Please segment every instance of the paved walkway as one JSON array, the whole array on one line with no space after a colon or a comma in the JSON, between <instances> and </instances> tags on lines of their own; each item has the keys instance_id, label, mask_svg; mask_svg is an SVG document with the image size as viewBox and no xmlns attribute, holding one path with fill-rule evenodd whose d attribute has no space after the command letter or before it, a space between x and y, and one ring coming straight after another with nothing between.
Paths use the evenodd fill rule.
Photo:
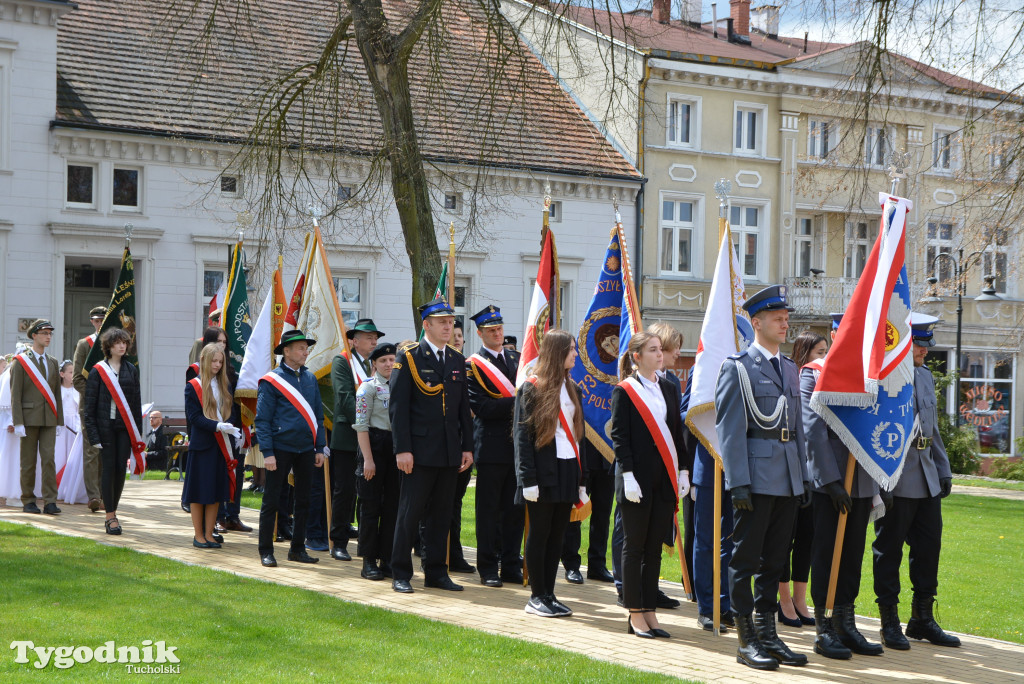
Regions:
<instances>
[{"instance_id":1,"label":"paved walkway","mask_svg":"<svg viewBox=\"0 0 1024 684\"><path fill-rule=\"evenodd\" d=\"M1024 491L1005 489L1001 489L990 487L961 485L955 484L952 487L952 493L957 494L964 494L976 496L985 496L1009 500L1024 501Z\"/></svg>"},{"instance_id":2,"label":"paved walkway","mask_svg":"<svg viewBox=\"0 0 1024 684\"><path fill-rule=\"evenodd\" d=\"M810 664L803 668L783 668L775 673L761 673L735 663L735 632L717 638L696 628L696 604L684 602L680 609L658 612L663 627L673 634L672 640L641 640L625 634L625 612L616 606L613 586L592 581L578 587L558 580L558 597L574 609L575 616L565 619L541 619L523 613L529 590L522 587L484 588L475 576L455 575L467 590L456 594L422 587L421 574L412 580L416 593L403 596L392 591L388 581L372 582L359 578L359 561L341 563L319 553L322 562L312 566L286 562L286 548L278 545L279 568L265 569L258 562L255 533L227 533L225 546L218 550L193 549L190 519L179 508L180 483L164 481L127 482L119 514L126 533L119 537L104 534L101 512L92 515L84 505L62 505L63 514L56 517L21 513L20 507L0 507L0 520L126 547L183 562L325 593L344 599L578 652L593 658L698 681L761 683L774 679L801 684L825 681L854 683L898 681L995 683L1024 680L1024 646L962 634L963 647L950 650L915 641L910 652L888 651L882 658L856 657L849 661L830 661L813 654L813 629L780 628L781 635L796 650L810 655ZM858 624L868 636L877 637L878 621L860 617ZM682 600L681 586L665 582L663 590ZM467 548L467 558L473 563L475 552ZM247 514L246 522L255 523L255 513Z\"/></svg>"}]
</instances>

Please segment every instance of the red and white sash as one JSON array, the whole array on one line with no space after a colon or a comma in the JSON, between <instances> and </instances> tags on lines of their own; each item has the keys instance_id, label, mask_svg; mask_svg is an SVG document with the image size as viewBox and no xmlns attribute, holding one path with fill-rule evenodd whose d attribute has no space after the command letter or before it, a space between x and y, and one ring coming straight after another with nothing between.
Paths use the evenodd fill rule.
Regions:
<instances>
[{"instance_id":1,"label":"red and white sash","mask_svg":"<svg viewBox=\"0 0 1024 684\"><path fill-rule=\"evenodd\" d=\"M343 352L342 356L346 358L352 371L355 382L355 389L358 389L361 384L369 379L369 377L363 367L362 363L356 360L354 352L348 351L350 352Z\"/></svg>"},{"instance_id":2,"label":"red and white sash","mask_svg":"<svg viewBox=\"0 0 1024 684\"><path fill-rule=\"evenodd\" d=\"M312 408L306 399L302 396L300 392L276 374L272 372L260 377L260 382L268 382L280 391L298 411L305 420L310 429L314 445L315 447L317 436L317 424L315 414Z\"/></svg>"},{"instance_id":3,"label":"red and white sash","mask_svg":"<svg viewBox=\"0 0 1024 684\"><path fill-rule=\"evenodd\" d=\"M663 463L667 470L678 501L678 457L673 438L667 424L665 416L659 415L652 409L647 396L647 391L635 377L630 377L618 383L626 392L646 425L655 443Z\"/></svg>"},{"instance_id":4,"label":"red and white sash","mask_svg":"<svg viewBox=\"0 0 1024 684\"><path fill-rule=\"evenodd\" d=\"M145 443L128 407L127 402L116 376L106 361L99 361L94 367L98 369L99 375L108 390L121 418L129 433L132 450L132 457L130 465L131 474L142 475L146 468Z\"/></svg>"},{"instance_id":5,"label":"red and white sash","mask_svg":"<svg viewBox=\"0 0 1024 684\"><path fill-rule=\"evenodd\" d=\"M28 356L28 352L24 352L15 357L21 364L32 382L43 396L54 415L61 424L63 421L63 417L59 415L56 406L54 394L46 379L42 374L35 362ZM44 363L47 359L44 355Z\"/></svg>"},{"instance_id":6,"label":"red and white sash","mask_svg":"<svg viewBox=\"0 0 1024 684\"><path fill-rule=\"evenodd\" d=\"M97 336L95 333L90 335L85 338L90 349L93 347Z\"/></svg>"},{"instance_id":7,"label":"red and white sash","mask_svg":"<svg viewBox=\"0 0 1024 684\"><path fill-rule=\"evenodd\" d=\"M560 406L559 411L559 423L566 435L567 439L571 445L579 468L582 474L582 465L580 455L579 446L564 410ZM526 381L536 385L537 376L529 376ZM579 501L573 505L577 508L582 508L585 504Z\"/></svg>"},{"instance_id":8,"label":"red and white sash","mask_svg":"<svg viewBox=\"0 0 1024 684\"><path fill-rule=\"evenodd\" d=\"M233 453L224 434L218 430L214 430L216 441L227 466L230 493L229 500L234 501L236 486L236 474L237 460L233 458ZM201 407L202 406L203 396L201 379L197 377L190 380L189 383L195 392Z\"/></svg>"},{"instance_id":9,"label":"red and white sash","mask_svg":"<svg viewBox=\"0 0 1024 684\"><path fill-rule=\"evenodd\" d=\"M501 371L494 365L492 360L487 358L479 353L474 353L470 358L471 365L476 370L484 374L505 398L510 398L515 396L515 387Z\"/></svg>"},{"instance_id":10,"label":"red and white sash","mask_svg":"<svg viewBox=\"0 0 1024 684\"><path fill-rule=\"evenodd\" d=\"M191 369L195 372L196 376L199 376L200 372L200 365L198 362L194 362L188 367Z\"/></svg>"}]
</instances>

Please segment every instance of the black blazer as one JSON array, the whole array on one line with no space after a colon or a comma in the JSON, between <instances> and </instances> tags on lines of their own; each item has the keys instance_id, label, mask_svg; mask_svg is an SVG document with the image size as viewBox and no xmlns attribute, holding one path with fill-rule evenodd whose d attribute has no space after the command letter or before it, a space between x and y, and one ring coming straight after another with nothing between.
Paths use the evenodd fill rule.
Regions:
<instances>
[{"instance_id":1,"label":"black blazer","mask_svg":"<svg viewBox=\"0 0 1024 684\"><path fill-rule=\"evenodd\" d=\"M499 393L497 387L485 376L472 370L471 363L467 360L468 389L470 405L473 414L474 436L474 454L476 463L512 464L514 460L513 431L513 416L516 397L494 397L488 392ZM504 350L508 372L506 376L514 385L520 356L519 352ZM479 354L490 360L489 352L481 346ZM493 366L500 372L499 367Z\"/></svg>"},{"instance_id":2,"label":"black blazer","mask_svg":"<svg viewBox=\"0 0 1024 684\"><path fill-rule=\"evenodd\" d=\"M625 390L619 386L615 386L611 396L612 418L611 433L616 462L616 498L620 504L627 501L624 495L623 472L632 472L640 487L643 496L648 497L657 489L660 498L674 501L675 495L671 485L671 478L663 462L654 440L646 424ZM666 421L680 459L684 459L685 446L682 436L680 412L680 395L671 382L660 377L658 383L664 397L667 408ZM682 462L679 469L684 469Z\"/></svg>"},{"instance_id":3,"label":"black blazer","mask_svg":"<svg viewBox=\"0 0 1024 684\"><path fill-rule=\"evenodd\" d=\"M124 425L119 415L114 420L109 419L112 396L99 375L99 371L95 366L91 369L87 379L84 401L83 419L87 436L90 444L101 444L100 434ZM141 414L141 392L138 368L129 362L122 359L118 381L132 415L133 419L141 434L142 419Z\"/></svg>"},{"instance_id":4,"label":"black blazer","mask_svg":"<svg viewBox=\"0 0 1024 684\"><path fill-rule=\"evenodd\" d=\"M445 348L443 369L434 355L427 341L423 339L418 345L408 350L408 354L399 351L390 381L390 400L389 409L395 453L412 452L415 465L438 467L460 466L462 452L471 452L473 448L473 426L469 403L464 355L449 346ZM413 378L413 368L409 367L410 359L420 380L427 389L443 385L443 390L430 394L423 392Z\"/></svg>"},{"instance_id":5,"label":"black blazer","mask_svg":"<svg viewBox=\"0 0 1024 684\"><path fill-rule=\"evenodd\" d=\"M535 446L535 436L527 421L531 411L533 398L536 388L531 382L524 382L517 392L515 401L514 420L515 464L517 476L517 483L520 489L533 486L554 487L558 486L557 448L554 440L539 449ZM579 443L581 464L586 458L586 439L580 439ZM575 383L568 381L567 386L580 398L580 392ZM586 482L585 472L582 472L579 485L583 486Z\"/></svg>"}]
</instances>

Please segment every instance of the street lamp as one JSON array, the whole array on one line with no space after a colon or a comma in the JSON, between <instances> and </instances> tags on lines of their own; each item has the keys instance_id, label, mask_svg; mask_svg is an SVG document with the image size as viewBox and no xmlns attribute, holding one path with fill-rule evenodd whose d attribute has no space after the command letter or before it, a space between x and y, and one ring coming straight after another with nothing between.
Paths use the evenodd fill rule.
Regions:
<instances>
[{"instance_id":1,"label":"street lamp","mask_svg":"<svg viewBox=\"0 0 1024 684\"><path fill-rule=\"evenodd\" d=\"M966 291L965 275L973 260L978 259L985 253L981 251L973 252L964 259L963 249L959 249L957 258L946 252L939 252L933 259L931 264L932 270L941 257L947 259L952 263L954 280L956 284L957 303L956 316L957 314L955 365L955 390L958 397L960 389L960 370L962 346L962 316L963 312L962 299ZM982 302L993 302L1003 300L996 292L994 285L995 275L987 275L982 277L986 285L975 301ZM934 276L927 278L930 287L928 296L922 298L921 303L941 303L942 299L938 297L935 289L938 279ZM955 423L958 428L961 422L959 410L955 410Z\"/></svg>"}]
</instances>

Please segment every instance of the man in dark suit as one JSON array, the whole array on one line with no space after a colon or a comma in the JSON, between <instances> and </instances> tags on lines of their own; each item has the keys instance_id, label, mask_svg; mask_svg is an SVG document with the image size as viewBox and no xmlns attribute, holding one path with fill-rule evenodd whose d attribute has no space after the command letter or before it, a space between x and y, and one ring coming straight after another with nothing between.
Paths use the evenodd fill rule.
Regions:
<instances>
[{"instance_id":1,"label":"man in dark suit","mask_svg":"<svg viewBox=\"0 0 1024 684\"><path fill-rule=\"evenodd\" d=\"M874 587L882 621L881 637L885 646L905 651L911 646L901 631L897 608L900 590L900 569L904 543L909 545L910 578L913 592L911 617L906 627L906 636L944 646L960 646L960 639L944 632L934 619L933 605L937 591L937 577L942 533L941 500L951 493L952 475L947 454L939 431L936 395L932 373L923 364L930 348L935 345L932 327L940 320L934 317L915 313L911 320L915 374L914 381L915 429L900 479L892 491L893 499L885 515L875 522L876 539L873 544Z\"/></svg>"},{"instance_id":2,"label":"man in dark suit","mask_svg":"<svg viewBox=\"0 0 1024 684\"><path fill-rule=\"evenodd\" d=\"M77 342L73 358L73 377L72 382L79 395L84 398L86 386L87 374L83 369L93 346L97 342L98 335L107 311L106 306L98 306L90 310L90 322L95 329L94 333L83 338ZM101 475L101 461L98 449L84 439L83 450L83 461L84 481L89 509L94 512L98 511L101 505L100 479ZM85 425L84 418L85 402L81 401L80 410L81 425Z\"/></svg>"},{"instance_id":3,"label":"man in dark suit","mask_svg":"<svg viewBox=\"0 0 1024 684\"><path fill-rule=\"evenodd\" d=\"M455 591L463 590L448 577L445 554L458 473L469 469L473 463L473 437L464 356L446 343L451 339L455 313L443 298L439 297L419 308L425 337L417 344L401 349L390 380L390 409L397 466L404 473L392 556L393 588L399 593L412 593L412 547L417 537L420 518L425 519L423 564L426 586Z\"/></svg>"},{"instance_id":4,"label":"man in dark suit","mask_svg":"<svg viewBox=\"0 0 1024 684\"><path fill-rule=\"evenodd\" d=\"M775 617L778 606L778 585L786 560L798 506L809 502L810 495L806 466L799 379L796 365L779 351L785 340L790 310L784 285L765 288L748 299L743 306L750 316L756 339L747 350L723 362L716 387L717 432L721 447L726 487L730 490L734 512L734 549L729 568L730 599L738 634L738 661L756 669L777 669L779 664L801 666L807 663L807 656L794 653L776 634ZM756 591L751 594L751 577Z\"/></svg>"},{"instance_id":5,"label":"man in dark suit","mask_svg":"<svg viewBox=\"0 0 1024 684\"><path fill-rule=\"evenodd\" d=\"M50 344L54 327L48 320L38 319L32 323L27 332L33 347L15 357L11 374L11 399L13 432L20 437L20 452L22 503L24 512L40 513L35 496L37 453L41 464L41 489L45 504L42 512L53 516L61 512L56 504L57 488L54 454L56 434L63 426L63 412L58 360L45 353Z\"/></svg>"},{"instance_id":6,"label":"man in dark suit","mask_svg":"<svg viewBox=\"0 0 1024 684\"><path fill-rule=\"evenodd\" d=\"M482 585L500 588L504 581L521 585L523 580L520 552L524 528L524 506L515 504L516 480L512 434L512 420L515 401L514 385L520 356L518 352L505 350L503 346L504 332L500 309L492 304L473 316L482 346L467 362L469 398L473 414L475 467L477 471L476 506L477 563Z\"/></svg>"}]
</instances>

